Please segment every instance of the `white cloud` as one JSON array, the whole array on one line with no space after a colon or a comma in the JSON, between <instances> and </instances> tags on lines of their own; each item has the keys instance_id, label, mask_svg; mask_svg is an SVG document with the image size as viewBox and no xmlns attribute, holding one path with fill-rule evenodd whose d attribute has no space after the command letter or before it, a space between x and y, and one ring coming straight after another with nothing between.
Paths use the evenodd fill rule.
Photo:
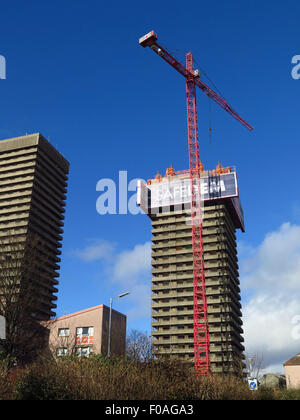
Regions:
<instances>
[{"instance_id":1,"label":"white cloud","mask_svg":"<svg viewBox=\"0 0 300 420\"><path fill-rule=\"evenodd\" d=\"M268 233L262 243L250 258L246 258L241 265L241 273L243 276L243 281L244 287L261 289L270 287L278 289L282 291L286 289L294 289L298 290L300 282L300 226L288 223L284 223L277 231Z\"/></svg>"},{"instance_id":2,"label":"white cloud","mask_svg":"<svg viewBox=\"0 0 300 420\"><path fill-rule=\"evenodd\" d=\"M241 270L241 288L244 295L251 291L251 298L243 304L244 332L246 351L250 355L258 352L264 354L264 362L267 371L277 368L286 360L300 351L300 340L295 338L293 319L300 314L300 226L285 223L276 231L269 233L256 249L250 248L250 253L244 253L240 260Z\"/></svg>"},{"instance_id":3,"label":"white cloud","mask_svg":"<svg viewBox=\"0 0 300 420\"><path fill-rule=\"evenodd\" d=\"M262 369L261 370L259 377L261 377L265 374L271 374L269 373L280 374L285 374L284 369L282 364L271 364L273 365L268 365L268 366L265 370L264 368Z\"/></svg>"},{"instance_id":4,"label":"white cloud","mask_svg":"<svg viewBox=\"0 0 300 420\"><path fill-rule=\"evenodd\" d=\"M102 240L98 240L93 244L88 246L80 250L78 249L71 252L70 254L77 257L86 262L92 262L98 260L107 260L111 259L115 249L115 245L113 243L106 241Z\"/></svg>"},{"instance_id":5,"label":"white cloud","mask_svg":"<svg viewBox=\"0 0 300 420\"><path fill-rule=\"evenodd\" d=\"M294 355L299 352L300 341L295 339L293 335L294 324L292 322L295 314L300 313L300 303L298 299L291 299L290 301L280 296L266 295L262 296L257 296L249 301L244 307L243 313L244 323L244 335L247 354L252 355L258 353L263 355L264 359L264 365L267 367L271 365L282 363Z\"/></svg>"},{"instance_id":6,"label":"white cloud","mask_svg":"<svg viewBox=\"0 0 300 420\"><path fill-rule=\"evenodd\" d=\"M111 271L112 275L111 278L113 282L130 291L130 294L128 298L128 309L127 314L129 322L140 319L149 319L151 315L151 242L147 242L144 244L138 244L133 249L124 251L120 253L115 257L115 261Z\"/></svg>"},{"instance_id":7,"label":"white cloud","mask_svg":"<svg viewBox=\"0 0 300 420\"><path fill-rule=\"evenodd\" d=\"M115 281L121 281L129 282L130 284L139 283L139 276L142 276L144 273L149 272L151 265L151 242L147 242L142 245L136 245L132 250L128 250L124 251L117 256L115 261L113 273L113 277Z\"/></svg>"},{"instance_id":8,"label":"white cloud","mask_svg":"<svg viewBox=\"0 0 300 420\"><path fill-rule=\"evenodd\" d=\"M101 261L104 274L103 280L106 284L110 284L113 289L119 289L120 293L128 291L131 293L122 302L126 307L126 313L129 321L145 318L150 319L151 313L151 243L137 244L131 249L124 250L118 253L114 244L110 242L102 240L97 240L92 244L80 250L73 251L71 255L75 256L88 263L93 263L97 261Z\"/></svg>"}]
</instances>

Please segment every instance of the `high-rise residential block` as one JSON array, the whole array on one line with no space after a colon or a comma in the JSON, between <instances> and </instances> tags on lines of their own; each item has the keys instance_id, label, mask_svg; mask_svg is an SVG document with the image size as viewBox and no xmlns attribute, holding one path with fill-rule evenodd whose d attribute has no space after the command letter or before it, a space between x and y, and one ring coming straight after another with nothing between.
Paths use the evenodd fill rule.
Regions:
<instances>
[{"instance_id":1,"label":"high-rise residential block","mask_svg":"<svg viewBox=\"0 0 300 420\"><path fill-rule=\"evenodd\" d=\"M10 260L20 254L20 250L32 249L32 253L25 264L30 265L29 274L38 286L32 290L36 291L34 312L32 314L37 320L46 320L55 315L57 286L58 282L60 257L62 245L66 194L69 168L69 163L40 133L0 141L0 257L3 265L8 259L7 267L10 267ZM12 279L15 273L11 270ZM32 242L36 242L34 247ZM22 289L20 284L20 294Z\"/></svg>"},{"instance_id":2,"label":"high-rise residential block","mask_svg":"<svg viewBox=\"0 0 300 420\"><path fill-rule=\"evenodd\" d=\"M176 172L173 168L168 168L165 177L158 173L154 179L148 181L147 185L140 182L138 189L138 203L150 218L152 225L152 335L155 354L159 356L175 355L188 364L194 364L194 313L193 304L194 298L192 232L189 212L191 199L189 171ZM201 171L202 224L204 265L208 314L211 372L232 372L242 360L244 351L241 306L236 237L236 229L244 230L243 214L239 198L235 168L223 168L220 163L214 171Z\"/></svg>"}]
</instances>

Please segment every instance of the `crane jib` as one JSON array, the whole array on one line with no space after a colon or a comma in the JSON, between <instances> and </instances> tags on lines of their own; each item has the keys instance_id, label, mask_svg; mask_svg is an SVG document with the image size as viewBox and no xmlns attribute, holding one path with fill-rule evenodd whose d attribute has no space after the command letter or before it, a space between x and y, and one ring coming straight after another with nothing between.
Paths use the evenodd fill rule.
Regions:
<instances>
[{"instance_id":1,"label":"crane jib","mask_svg":"<svg viewBox=\"0 0 300 420\"><path fill-rule=\"evenodd\" d=\"M201 81L199 76L187 70L186 67L175 58L163 47L156 42L156 40L152 40L154 41L150 44L148 46L182 75L186 78L193 78L197 87L203 91L207 96L213 100L238 121L247 128L251 131L253 128L250 124L246 122L243 118L239 116L237 112L233 110L227 102L219 95L210 88L202 81Z\"/></svg>"}]
</instances>

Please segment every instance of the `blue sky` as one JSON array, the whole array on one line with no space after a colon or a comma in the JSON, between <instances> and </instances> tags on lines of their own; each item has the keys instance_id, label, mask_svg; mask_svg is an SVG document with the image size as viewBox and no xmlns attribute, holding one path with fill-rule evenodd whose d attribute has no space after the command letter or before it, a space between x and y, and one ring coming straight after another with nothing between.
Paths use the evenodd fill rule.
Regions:
<instances>
[{"instance_id":1,"label":"blue sky","mask_svg":"<svg viewBox=\"0 0 300 420\"><path fill-rule=\"evenodd\" d=\"M14 1L1 5L0 28L0 54L6 58L7 80L0 80L0 139L40 131L71 162L57 313L61 315L102 303L109 304L109 298L129 289L133 294L113 303L115 308L128 314L128 329L135 328L149 331L150 321L147 304L150 285L149 257L150 223L145 215L98 215L95 202L99 196L95 186L100 179L110 178L118 182L119 171L128 170L128 180L135 178L148 179L171 164L178 170L188 168L185 92L185 79L148 49L138 46L138 38L154 28L162 45L184 60L184 52L193 51L194 57L236 111L255 127L251 133L215 104L211 104L212 143L209 142L209 106L207 98L198 92L200 156L206 168L214 168L218 161L237 167L240 194L245 214L246 234L238 233L242 261L249 267L249 258L258 258L268 235L283 232L286 222L292 231L300 224L299 173L299 111L300 81L291 78L292 56L299 54L299 1L192 1L187 4L174 0L157 3L137 2L68 1L54 2ZM259 289L248 286L241 290L246 303L259 294ZM271 294L271 284L266 290Z\"/></svg>"}]
</instances>

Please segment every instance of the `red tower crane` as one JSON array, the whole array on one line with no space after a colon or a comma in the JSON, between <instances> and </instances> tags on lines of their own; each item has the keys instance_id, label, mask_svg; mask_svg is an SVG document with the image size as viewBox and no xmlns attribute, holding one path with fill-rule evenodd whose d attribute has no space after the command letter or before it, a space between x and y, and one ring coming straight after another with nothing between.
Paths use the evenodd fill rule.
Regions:
<instances>
[{"instance_id":1,"label":"red tower crane","mask_svg":"<svg viewBox=\"0 0 300 420\"><path fill-rule=\"evenodd\" d=\"M242 124L250 130L254 129L230 107L227 102L200 80L199 71L194 69L193 56L191 52L186 54L186 67L175 58L164 48L157 43L157 35L153 30L147 34L139 39L139 44L144 47L149 47L163 59L180 73L186 80L187 115L188 137L189 168L191 191L191 215L192 237L193 265L193 302L194 348L194 356L195 369L198 374L207 374L210 370L210 359L209 336L206 291L205 280L203 248L201 204L200 173L198 130L196 96L196 86L202 90L206 95L217 103Z\"/></svg>"}]
</instances>

